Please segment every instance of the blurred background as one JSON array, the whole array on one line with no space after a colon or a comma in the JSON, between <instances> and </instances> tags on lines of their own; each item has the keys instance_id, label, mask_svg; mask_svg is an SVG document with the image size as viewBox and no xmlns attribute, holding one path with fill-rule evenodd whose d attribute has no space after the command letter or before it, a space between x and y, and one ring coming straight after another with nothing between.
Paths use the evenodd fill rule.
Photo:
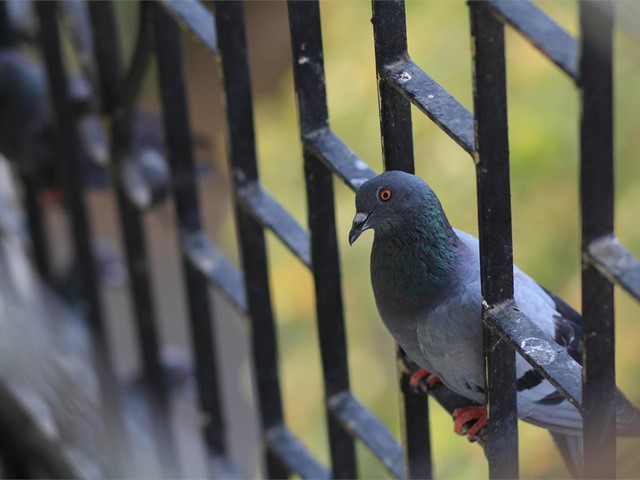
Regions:
<instances>
[{"instance_id":1,"label":"blurred background","mask_svg":"<svg viewBox=\"0 0 640 480\"><path fill-rule=\"evenodd\" d=\"M580 310L580 266L578 197L579 93L568 77L510 29L506 29L514 250L516 264L539 282ZM286 4L280 1L246 2L260 175L263 183L300 224L306 225L306 198L294 95ZM283 400L288 424L322 462L329 462L320 359L316 330L313 281L309 271L272 237L267 237L273 301L277 320ZM377 172L382 169L370 2L364 1L321 1L326 76L330 118L333 130ZM346 239L354 212L353 193L336 180L336 206L351 381L354 394L400 438L399 409L394 343L378 318L369 280L369 257L372 235L366 235L351 249ZM225 149L225 123L215 59L185 33L183 41L193 129L209 139L206 156L210 168L201 181L200 197L207 231L228 257L238 264ZM640 138L636 116L640 109L640 17L635 17L635 28L616 29L615 47L616 234L636 256L640 255ZM408 45L413 60L469 109L473 110L468 8L464 1L407 1ZM257 436L250 357L245 325L219 297L214 295L218 351L233 458L251 475L258 475ZM413 122L417 174L434 187L454 227L477 234L477 213L474 164L467 154L417 110ZM164 343L190 351L172 208L169 203L147 215L148 240ZM431 402L435 475L439 478L486 478L486 463L481 448L454 434L452 419L435 402ZM616 357L619 385L637 405L640 401L640 306L621 291L616 291ZM139 364L126 286L102 287L118 372L122 378L135 377ZM521 477L554 478L569 476L547 431L520 422ZM109 189L89 193L95 236L119 246L115 200ZM619 477L640 479L640 439L622 439L619 444ZM535 1L546 12L573 35L577 34L577 4L573 2ZM136 33L137 5L127 2L116 3L124 50L131 52ZM387 478L385 471L364 448L358 447L359 468L362 478ZM203 460L192 448L199 439L196 429L180 431L183 450L196 477L202 470L194 465ZM52 210L47 216L59 249L55 260L65 263L65 230L60 211ZM159 112L156 71L151 67L140 104ZM191 400L182 400L174 407L185 415L195 416Z\"/></svg>"}]
</instances>

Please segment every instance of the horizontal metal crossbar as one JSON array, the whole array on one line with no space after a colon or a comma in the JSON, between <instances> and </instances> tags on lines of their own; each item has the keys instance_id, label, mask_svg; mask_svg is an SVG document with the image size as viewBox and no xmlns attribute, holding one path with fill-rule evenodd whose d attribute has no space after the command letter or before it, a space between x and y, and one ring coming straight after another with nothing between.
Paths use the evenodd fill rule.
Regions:
<instances>
[{"instance_id":1,"label":"horizontal metal crossbar","mask_svg":"<svg viewBox=\"0 0 640 480\"><path fill-rule=\"evenodd\" d=\"M424 113L468 153L473 154L475 150L474 129L474 123L473 114L467 109L416 64L409 58L384 66L381 73L383 77L414 105Z\"/></svg>"},{"instance_id":2,"label":"horizontal metal crossbar","mask_svg":"<svg viewBox=\"0 0 640 480\"><path fill-rule=\"evenodd\" d=\"M389 473L397 478L404 478L403 452L401 447L381 422L348 391L331 396L327 402L330 411L334 416L344 427L349 432L364 443L382 463Z\"/></svg>"},{"instance_id":3,"label":"horizontal metal crossbar","mask_svg":"<svg viewBox=\"0 0 640 480\"><path fill-rule=\"evenodd\" d=\"M247 314L247 301L244 286L244 280L242 274L232 265L228 261L210 240L205 233L200 231L184 235L182 241L185 254L188 260L200 273L206 277L210 284L226 297L240 313Z\"/></svg>"},{"instance_id":4,"label":"horizontal metal crossbar","mask_svg":"<svg viewBox=\"0 0 640 480\"><path fill-rule=\"evenodd\" d=\"M187 1L181 0L161 0L160 3L167 11L171 15L188 31L195 36L196 40L203 44L212 54L218 54L218 45L216 29L213 15L199 0L191 0Z\"/></svg>"},{"instance_id":5,"label":"horizontal metal crossbar","mask_svg":"<svg viewBox=\"0 0 640 480\"><path fill-rule=\"evenodd\" d=\"M313 132L305 136L305 149L311 153L319 159L354 191L355 191L365 182L377 174L361 159L328 127L324 127Z\"/></svg>"},{"instance_id":6,"label":"horizontal metal crossbar","mask_svg":"<svg viewBox=\"0 0 640 480\"><path fill-rule=\"evenodd\" d=\"M286 426L281 424L270 429L266 434L267 443L270 450L291 472L296 474L305 479L327 479L332 477L328 469L316 461L306 448L300 441Z\"/></svg>"},{"instance_id":7,"label":"horizontal metal crossbar","mask_svg":"<svg viewBox=\"0 0 640 480\"><path fill-rule=\"evenodd\" d=\"M511 0L490 0L488 3L499 20L508 24L524 36L528 41L575 81L579 81L577 41L534 4L528 0L515 1Z\"/></svg>"},{"instance_id":8,"label":"horizontal metal crossbar","mask_svg":"<svg viewBox=\"0 0 640 480\"><path fill-rule=\"evenodd\" d=\"M582 367L558 344L522 313L521 313L513 299L499 304L488 309L486 323L493 328L528 362L533 366L535 370L557 388L560 393L579 409L582 410Z\"/></svg>"},{"instance_id":9,"label":"horizontal metal crossbar","mask_svg":"<svg viewBox=\"0 0 640 480\"><path fill-rule=\"evenodd\" d=\"M240 206L255 218L262 226L271 230L284 244L295 255L308 267L311 267L311 258L309 236L306 230L299 225L296 221L256 180L239 189L238 194Z\"/></svg>"},{"instance_id":10,"label":"horizontal metal crossbar","mask_svg":"<svg viewBox=\"0 0 640 480\"><path fill-rule=\"evenodd\" d=\"M636 299L640 300L640 261L613 236L606 236L590 243L585 250L585 257L586 261L597 269L602 274L612 282L620 285Z\"/></svg>"}]
</instances>

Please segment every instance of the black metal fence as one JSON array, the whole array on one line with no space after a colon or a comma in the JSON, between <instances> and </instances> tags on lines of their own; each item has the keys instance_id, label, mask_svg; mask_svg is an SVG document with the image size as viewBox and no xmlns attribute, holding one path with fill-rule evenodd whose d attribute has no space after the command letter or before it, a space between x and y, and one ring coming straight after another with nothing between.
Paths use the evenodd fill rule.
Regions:
<instances>
[{"instance_id":1,"label":"black metal fence","mask_svg":"<svg viewBox=\"0 0 640 480\"><path fill-rule=\"evenodd\" d=\"M394 477L430 478L432 471L428 405L424 393L408 387L410 369L400 350L400 389L404 405L402 447L350 390L333 197L334 175L354 190L374 174L329 127L318 1L288 2L295 84L307 188L308 228L299 225L262 185L257 167L250 79L242 2L142 2L138 38L130 68L123 67L113 6L110 2L88 2L100 90L101 112L110 124L112 169L146 385L151 393L154 434L166 474L174 476L176 451L169 420L166 384L160 364L156 314L142 216L125 192L119 172L129 144L134 101L151 58L155 56L181 248L182 267L196 369L199 407L211 476L229 477L240 474L229 460L214 346L209 288L216 288L248 319L267 477L357 478L355 441L364 443ZM528 0L469 2L474 73L474 115L410 59L407 50L404 1L373 1L373 19L384 168L414 172L411 105L429 117L471 156L476 164L485 327L489 421L484 443L491 477L518 477L518 457L515 369L516 351L584 414L585 476L611 479L615 474L615 379L613 333L613 284L619 284L640 301L640 264L613 235L612 12L609 3L580 1L580 38L576 41ZM583 271L583 369L562 349L546 344L555 354L553 362L540 364L523 340L545 336L517 310L513 297L510 194L504 27L514 28L572 79L581 93L581 200ZM290 430L283 417L274 315L269 288L265 230L269 230L312 272L315 283L317 321L323 372L330 464L323 466ZM228 159L231 172L241 271L233 267L203 231L196 182L179 29L188 29L221 63L228 130ZM57 2L36 2L42 52L57 119L62 178L76 257L91 258L91 235L78 165L78 136L61 52ZM105 412L109 412L110 437L121 463L129 452L123 445L118 393L105 334L103 312L93 263L79 262L82 291L91 332ZM33 185L25 183L25 199L36 263L45 277L49 273L47 243ZM431 393L450 411L469 402L440 387ZM47 475L65 475L51 462Z\"/></svg>"}]
</instances>

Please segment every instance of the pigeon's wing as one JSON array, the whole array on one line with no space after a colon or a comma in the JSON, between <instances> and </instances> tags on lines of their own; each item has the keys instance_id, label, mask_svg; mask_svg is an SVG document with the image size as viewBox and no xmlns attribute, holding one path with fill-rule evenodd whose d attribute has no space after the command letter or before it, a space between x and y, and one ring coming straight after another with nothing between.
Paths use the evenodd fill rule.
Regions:
<instances>
[{"instance_id":1,"label":"pigeon's wing","mask_svg":"<svg viewBox=\"0 0 640 480\"><path fill-rule=\"evenodd\" d=\"M516 301L523 312L580 363L579 343L581 332L581 317L576 311L558 297L540 286L529 277L518 269L514 267L515 293ZM562 434L580 435L582 427L582 420L579 411L569 402L548 382L527 363L519 358L518 399L519 414L523 420Z\"/></svg>"},{"instance_id":2,"label":"pigeon's wing","mask_svg":"<svg viewBox=\"0 0 640 480\"><path fill-rule=\"evenodd\" d=\"M519 417L558 432L578 434L581 428L581 417L579 412L547 381L526 361L519 354L516 359L516 366L518 401L518 411ZM549 341L555 341L566 348L576 339L571 325L566 323L563 316L559 313L553 300L537 283L516 267L514 267L514 297L519 309L546 334Z\"/></svg>"},{"instance_id":3,"label":"pigeon's wing","mask_svg":"<svg viewBox=\"0 0 640 480\"><path fill-rule=\"evenodd\" d=\"M579 313L556 295L541 286L514 265L514 296L520 310L552 339L567 350L570 356L581 365L582 347L580 343L582 332L582 318ZM516 365L519 416L526 421L559 433L574 435L582 435L582 419L578 410L569 402L527 362L517 354ZM619 390L616 399L616 409L618 436L640 436L640 411L629 402ZM455 230L459 237L472 252L479 252L478 240L472 235ZM470 263L479 264L477 259Z\"/></svg>"},{"instance_id":4,"label":"pigeon's wing","mask_svg":"<svg viewBox=\"0 0 640 480\"><path fill-rule=\"evenodd\" d=\"M537 284L531 285L532 280L520 271L516 275L516 300L527 316L553 336L554 340L565 349L570 356L580 364L582 363L582 348L581 344L582 326L582 318L580 314L555 294ZM556 432L572 435L580 435L582 430L582 418L578 410L536 372L530 366L526 374L530 385L538 385L529 389L524 383L518 384L519 398L519 409L523 420L549 429ZM640 411L633 406L620 391L616 393L616 411L618 436L640 436ZM526 277L524 292L518 292L518 276L522 282L522 276ZM543 304L534 302L536 308L531 308L531 296L541 297ZM549 314L553 328L549 331ZM519 293L527 300L517 299ZM547 310L546 305L551 306L551 313Z\"/></svg>"},{"instance_id":5,"label":"pigeon's wing","mask_svg":"<svg viewBox=\"0 0 640 480\"><path fill-rule=\"evenodd\" d=\"M570 435L582 435L582 418L578 410L564 398L557 394L527 405L527 415L520 417L526 422L546 428L554 432ZM616 390L616 409L617 435L624 437L640 437L640 412L624 395L621 391Z\"/></svg>"},{"instance_id":6,"label":"pigeon's wing","mask_svg":"<svg viewBox=\"0 0 640 480\"><path fill-rule=\"evenodd\" d=\"M555 331L554 338L557 343L565 347L570 356L578 363L582 365L582 357L580 343L582 332L582 316L576 310L555 294L544 287L540 287L554 303L554 307L557 313L554 317L554 323Z\"/></svg>"}]
</instances>

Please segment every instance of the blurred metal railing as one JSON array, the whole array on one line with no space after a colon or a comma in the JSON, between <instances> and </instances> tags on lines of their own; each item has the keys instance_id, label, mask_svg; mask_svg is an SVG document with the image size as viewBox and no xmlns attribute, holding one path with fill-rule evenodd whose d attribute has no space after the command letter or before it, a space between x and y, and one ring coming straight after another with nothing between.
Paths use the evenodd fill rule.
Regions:
<instances>
[{"instance_id":1,"label":"blurred metal railing","mask_svg":"<svg viewBox=\"0 0 640 480\"><path fill-rule=\"evenodd\" d=\"M142 3L137 45L128 70L122 68L113 5L108 2L88 2L100 85L101 110L111 127L111 153L120 222L129 273L134 312L147 385L153 399L154 435L167 476L178 474L177 456L168 414L166 386L160 367L158 334L141 211L126 194L119 174L130 139L132 107L151 57L155 55L177 217L184 282L194 352L203 434L212 476L236 476L241 473L229 460L212 327L213 313L208 287L218 289L249 322L266 476L277 478L296 475L306 478L357 478L355 440L363 442L394 477L429 478L432 474L428 403L424 392L411 389L407 382L413 367L399 350L404 437L401 446L382 424L350 391L333 196L333 175L355 190L376 173L344 144L329 125L325 85L319 2L288 2L293 66L307 187L308 229L298 224L259 181L243 5L239 2L160 1ZM477 175L489 423L483 441L491 478L519 476L515 368L516 351L584 413L585 475L612 478L615 474L615 379L613 335L613 284L618 283L640 301L640 264L613 236L613 189L611 41L612 13L608 2L579 2L581 35L577 42L529 0L469 2L474 71L474 116L410 58L408 53L404 1L372 1L384 169L414 170L411 105L416 106L474 158ZM504 24L515 29L574 80L581 93L581 195L583 270L584 370L562 350L546 343L556 354L553 362L540 365L524 340L545 336L515 308L513 286L507 107L505 76ZM312 272L315 283L317 324L323 371L330 465L324 466L286 426L280 391L277 339L269 286L265 230L271 231ZM228 154L242 269L238 272L203 231L195 175L179 29L187 29L220 61L228 126ZM60 48L56 2L39 2L40 40L58 119L64 185L76 256L90 259L91 230L83 199L72 110ZM79 262L87 318L92 331L105 412L111 412L112 444L120 446L122 434L117 416L119 400L105 338L101 304L92 262ZM26 200L36 259L42 273L47 274L46 240L29 185ZM470 403L441 386L429 391L449 411Z\"/></svg>"}]
</instances>

